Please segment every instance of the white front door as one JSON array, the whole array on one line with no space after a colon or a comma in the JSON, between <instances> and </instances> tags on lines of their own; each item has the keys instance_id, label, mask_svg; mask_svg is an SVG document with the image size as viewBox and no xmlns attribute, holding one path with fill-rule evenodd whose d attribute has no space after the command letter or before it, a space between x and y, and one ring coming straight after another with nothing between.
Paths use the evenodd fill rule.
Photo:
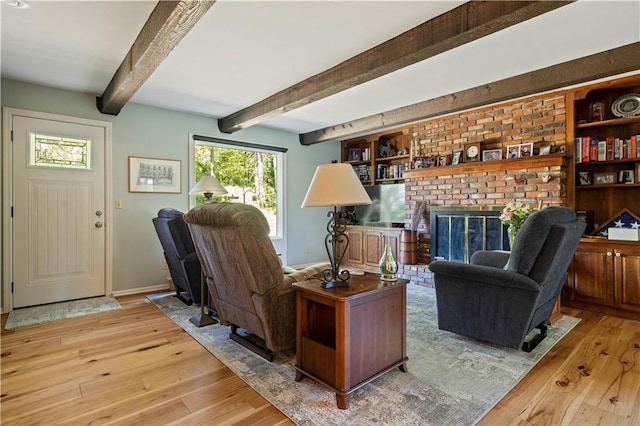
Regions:
<instances>
[{"instance_id":1,"label":"white front door","mask_svg":"<svg viewBox=\"0 0 640 426\"><path fill-rule=\"evenodd\" d=\"M96 125L80 124L59 120L13 115L11 124L13 132L12 155L12 232L13 308L22 307L102 295L105 295L105 228L106 224L105 199L105 128Z\"/></svg>"}]
</instances>

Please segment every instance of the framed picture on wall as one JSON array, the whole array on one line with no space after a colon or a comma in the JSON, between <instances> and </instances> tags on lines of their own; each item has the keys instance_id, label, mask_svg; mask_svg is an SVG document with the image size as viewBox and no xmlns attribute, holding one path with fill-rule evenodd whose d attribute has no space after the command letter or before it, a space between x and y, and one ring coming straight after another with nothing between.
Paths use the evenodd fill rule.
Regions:
<instances>
[{"instance_id":1,"label":"framed picture on wall","mask_svg":"<svg viewBox=\"0 0 640 426\"><path fill-rule=\"evenodd\" d=\"M515 159L520 157L520 145L512 145L507 147L507 158L510 159Z\"/></svg>"},{"instance_id":2,"label":"framed picture on wall","mask_svg":"<svg viewBox=\"0 0 640 426\"><path fill-rule=\"evenodd\" d=\"M533 156L533 143L526 143L520 145L520 153L519 157L522 158L529 157Z\"/></svg>"},{"instance_id":3,"label":"framed picture on wall","mask_svg":"<svg viewBox=\"0 0 640 426\"><path fill-rule=\"evenodd\" d=\"M455 151L452 156L452 160L451 164L459 164L462 157L462 151Z\"/></svg>"},{"instance_id":4,"label":"framed picture on wall","mask_svg":"<svg viewBox=\"0 0 640 426\"><path fill-rule=\"evenodd\" d=\"M129 192L134 193L181 193L181 161L179 160L139 157L128 156L129 165L128 170L129 176Z\"/></svg>"}]
</instances>

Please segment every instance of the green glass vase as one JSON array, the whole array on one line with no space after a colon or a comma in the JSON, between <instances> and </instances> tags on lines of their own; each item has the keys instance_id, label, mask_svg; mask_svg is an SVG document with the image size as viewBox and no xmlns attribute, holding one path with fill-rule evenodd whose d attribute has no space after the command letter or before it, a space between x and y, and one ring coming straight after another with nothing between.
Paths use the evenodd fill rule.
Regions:
<instances>
[{"instance_id":1,"label":"green glass vase","mask_svg":"<svg viewBox=\"0 0 640 426\"><path fill-rule=\"evenodd\" d=\"M379 263L381 279L387 281L395 281L397 278L398 264L392 253L391 248L388 244L385 244L385 249Z\"/></svg>"}]
</instances>

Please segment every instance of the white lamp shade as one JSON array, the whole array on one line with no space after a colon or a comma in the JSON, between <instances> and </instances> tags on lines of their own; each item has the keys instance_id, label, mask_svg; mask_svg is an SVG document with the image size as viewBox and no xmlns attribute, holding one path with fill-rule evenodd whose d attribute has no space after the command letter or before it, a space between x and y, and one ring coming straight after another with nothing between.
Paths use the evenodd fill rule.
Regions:
<instances>
[{"instance_id":1,"label":"white lamp shade","mask_svg":"<svg viewBox=\"0 0 640 426\"><path fill-rule=\"evenodd\" d=\"M217 180L214 175L202 175L199 181L194 185L189 194L197 194L210 193L216 195L221 195L229 193Z\"/></svg>"},{"instance_id":2,"label":"white lamp shade","mask_svg":"<svg viewBox=\"0 0 640 426\"><path fill-rule=\"evenodd\" d=\"M351 165L346 163L332 163L318 166L316 170L301 207L318 207L358 205L371 204L371 200L357 176Z\"/></svg>"}]
</instances>

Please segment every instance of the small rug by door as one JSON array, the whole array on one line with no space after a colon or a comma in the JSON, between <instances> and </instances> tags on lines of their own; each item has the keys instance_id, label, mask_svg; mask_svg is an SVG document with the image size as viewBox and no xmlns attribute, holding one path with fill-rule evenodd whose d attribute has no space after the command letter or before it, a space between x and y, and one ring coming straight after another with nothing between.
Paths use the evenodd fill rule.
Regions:
<instances>
[{"instance_id":1,"label":"small rug by door","mask_svg":"<svg viewBox=\"0 0 640 426\"><path fill-rule=\"evenodd\" d=\"M295 383L295 353L279 355L270 363L229 339L229 327L216 325L198 328L188 321L190 317L199 313L199 307L185 305L170 294L147 296L161 310L271 403L300 425L472 425L478 421L506 395L555 344L580 321L576 318L565 316L549 328L548 337L531 353L486 344L437 329L435 289L410 284L407 288L407 333L408 373L395 369L352 393L349 410L341 410L336 407L335 394L307 378Z\"/></svg>"},{"instance_id":2,"label":"small rug by door","mask_svg":"<svg viewBox=\"0 0 640 426\"><path fill-rule=\"evenodd\" d=\"M14 309L9 315L4 329L10 330L32 325L64 319L77 317L120 309L120 305L114 297L110 295L104 296L43 305L25 308Z\"/></svg>"}]
</instances>

